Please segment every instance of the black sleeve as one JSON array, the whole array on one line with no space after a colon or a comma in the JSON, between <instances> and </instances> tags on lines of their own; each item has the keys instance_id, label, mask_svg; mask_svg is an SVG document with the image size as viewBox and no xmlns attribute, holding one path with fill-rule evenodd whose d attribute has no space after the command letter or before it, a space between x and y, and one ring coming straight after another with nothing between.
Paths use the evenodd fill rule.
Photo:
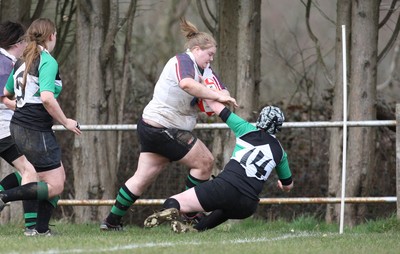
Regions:
<instances>
[{"instance_id":1,"label":"black sleeve","mask_svg":"<svg viewBox=\"0 0 400 254\"><path fill-rule=\"evenodd\" d=\"M225 123L229 117L231 113L231 111L227 108L226 107L220 112L219 116Z\"/></svg>"},{"instance_id":2,"label":"black sleeve","mask_svg":"<svg viewBox=\"0 0 400 254\"><path fill-rule=\"evenodd\" d=\"M292 182L292 177L291 177L284 179L280 179L280 180L282 184L282 185L287 186L291 184Z\"/></svg>"}]
</instances>

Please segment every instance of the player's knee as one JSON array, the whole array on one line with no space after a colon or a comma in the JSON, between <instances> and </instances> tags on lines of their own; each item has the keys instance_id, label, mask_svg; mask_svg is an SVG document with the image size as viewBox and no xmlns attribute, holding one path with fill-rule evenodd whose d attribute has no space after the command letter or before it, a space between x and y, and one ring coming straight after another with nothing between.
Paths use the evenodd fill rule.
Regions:
<instances>
[{"instance_id":1,"label":"player's knee","mask_svg":"<svg viewBox=\"0 0 400 254\"><path fill-rule=\"evenodd\" d=\"M24 171L22 175L21 173L23 179L24 179L26 183L29 182L34 182L38 180L38 177L36 172L34 171L35 172L29 171Z\"/></svg>"},{"instance_id":2,"label":"player's knee","mask_svg":"<svg viewBox=\"0 0 400 254\"><path fill-rule=\"evenodd\" d=\"M53 196L52 197L59 195L63 192L64 188L64 185L58 185L60 186L55 186L51 192L49 192L49 196Z\"/></svg>"},{"instance_id":3,"label":"player's knee","mask_svg":"<svg viewBox=\"0 0 400 254\"><path fill-rule=\"evenodd\" d=\"M49 187L49 197L53 197L59 195L63 192L64 188L64 181L61 181L61 178L60 181L55 181L48 185Z\"/></svg>"},{"instance_id":4,"label":"player's knee","mask_svg":"<svg viewBox=\"0 0 400 254\"><path fill-rule=\"evenodd\" d=\"M209 171L211 172L215 161L214 157L211 155L208 160L207 167L208 171Z\"/></svg>"},{"instance_id":5,"label":"player's knee","mask_svg":"<svg viewBox=\"0 0 400 254\"><path fill-rule=\"evenodd\" d=\"M213 168L214 162L214 158L210 153L210 156L207 156L203 161L203 165L202 169L204 172L205 173L211 173L211 172Z\"/></svg>"}]
</instances>

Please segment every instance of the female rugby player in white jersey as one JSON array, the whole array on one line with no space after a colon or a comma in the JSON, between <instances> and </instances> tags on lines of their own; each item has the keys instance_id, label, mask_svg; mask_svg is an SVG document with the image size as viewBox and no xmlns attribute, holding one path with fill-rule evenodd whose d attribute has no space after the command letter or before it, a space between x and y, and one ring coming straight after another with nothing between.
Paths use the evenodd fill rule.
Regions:
<instances>
[{"instance_id":1,"label":"female rugby player in white jersey","mask_svg":"<svg viewBox=\"0 0 400 254\"><path fill-rule=\"evenodd\" d=\"M137 169L135 173L120 189L115 202L108 216L100 225L101 230L122 230L121 218L125 215L129 208L156 179L162 170L172 161L177 161L190 168L186 183L186 188L190 188L209 180L214 160L212 154L204 144L192 132L195 126L199 109L196 104L197 98L214 100L226 104L237 106L235 98L229 97L229 93L209 67L217 50L216 40L210 34L198 31L197 27L181 18L181 29L187 40L185 46L187 51L171 58L165 66L155 87L153 97L144 110L141 118L138 123L138 133L141 149ZM218 89L213 90L206 87L202 82L205 77L213 80Z\"/></svg>"}]
</instances>

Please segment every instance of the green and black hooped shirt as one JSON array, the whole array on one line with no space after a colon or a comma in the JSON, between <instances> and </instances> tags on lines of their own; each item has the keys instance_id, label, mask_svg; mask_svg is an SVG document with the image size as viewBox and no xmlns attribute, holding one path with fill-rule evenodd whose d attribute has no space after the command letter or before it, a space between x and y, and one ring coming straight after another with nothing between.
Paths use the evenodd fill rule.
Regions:
<instances>
[{"instance_id":1,"label":"green and black hooped shirt","mask_svg":"<svg viewBox=\"0 0 400 254\"><path fill-rule=\"evenodd\" d=\"M26 128L42 131L52 131L53 119L44 107L39 94L44 91L49 91L53 93L55 98L57 99L62 89L62 82L59 74L58 63L50 54L47 50L41 47L42 50L39 57L33 62L28 74L24 91L21 88L24 72L26 68L25 63L21 60L17 61L11 74L10 75L6 85L6 88L9 93L14 94L17 100L17 107L12 118L11 122Z\"/></svg>"},{"instance_id":2,"label":"green and black hooped shirt","mask_svg":"<svg viewBox=\"0 0 400 254\"><path fill-rule=\"evenodd\" d=\"M231 158L223 170L218 176L233 185L243 194L255 200L259 200L258 196L262 190L264 183L268 178L273 169L275 168L279 178L285 186L290 184L292 180L291 174L286 153L277 139L272 135L263 130L258 129L252 124L236 115L227 108L224 108L220 114L221 119L225 122L235 134L236 138L236 144Z\"/></svg>"}]
</instances>

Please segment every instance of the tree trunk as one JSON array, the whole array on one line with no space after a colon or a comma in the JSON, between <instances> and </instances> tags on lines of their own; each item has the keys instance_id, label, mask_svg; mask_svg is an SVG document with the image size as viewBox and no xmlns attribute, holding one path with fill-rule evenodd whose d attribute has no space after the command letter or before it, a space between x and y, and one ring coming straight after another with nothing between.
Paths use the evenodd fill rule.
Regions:
<instances>
[{"instance_id":1,"label":"tree trunk","mask_svg":"<svg viewBox=\"0 0 400 254\"><path fill-rule=\"evenodd\" d=\"M31 2L30 0L4 0L0 1L0 21L4 21L9 20L15 22L20 22L24 24L25 26L29 26L30 22L30 18ZM42 6L38 6L39 8Z\"/></svg>"},{"instance_id":2,"label":"tree trunk","mask_svg":"<svg viewBox=\"0 0 400 254\"><path fill-rule=\"evenodd\" d=\"M113 79L106 67L101 60L105 53L103 49L105 34L108 28L106 25L111 14L103 12L107 7L103 5L104 1L94 1L79 1L77 11L77 65L77 86L79 90L76 97L76 119L83 124L100 124L115 123L113 116L118 115L114 112L110 113L110 109L115 108L114 96L110 96L111 90L109 86L113 86ZM99 132L89 131L84 133L79 137L75 138L74 145L73 165L75 193L75 199L109 199L115 197L115 186L117 177L116 146L117 134L113 132ZM77 222L102 219L108 211L108 207L99 208L91 206L79 207L74 207L75 218Z\"/></svg>"},{"instance_id":3,"label":"tree trunk","mask_svg":"<svg viewBox=\"0 0 400 254\"><path fill-rule=\"evenodd\" d=\"M236 112L242 117L247 120L251 120L253 116L252 112L255 110L258 105L258 91L256 91L256 81L258 82L260 78L258 69L259 71L260 55L260 23L261 15L260 11L261 5L261 1L243 1L239 4L238 27L239 28L238 32L237 65L236 70L237 74L236 87L236 99L240 105ZM258 73L258 77L254 75Z\"/></svg>"},{"instance_id":4,"label":"tree trunk","mask_svg":"<svg viewBox=\"0 0 400 254\"><path fill-rule=\"evenodd\" d=\"M219 27L218 50L217 52L218 56L217 60L218 60L219 74L221 79L223 83L227 85L232 97L236 97L237 68L236 68L238 60L238 16L239 0L221 0L220 5L219 16Z\"/></svg>"},{"instance_id":5,"label":"tree trunk","mask_svg":"<svg viewBox=\"0 0 400 254\"><path fill-rule=\"evenodd\" d=\"M258 85L260 81L260 18L261 1L255 1L221 0L219 7L219 38L218 57L219 74L223 82L228 86L231 96L235 97L240 107L235 110L240 116L248 120L255 116L251 114L258 106ZM220 152L213 151L214 156L222 152L222 156L217 156L223 160L222 166L230 159L235 142L235 138L229 130L226 135L222 135L222 141L218 138L214 140L214 147L219 147L223 150ZM215 143L220 141L222 145Z\"/></svg>"},{"instance_id":6,"label":"tree trunk","mask_svg":"<svg viewBox=\"0 0 400 254\"><path fill-rule=\"evenodd\" d=\"M337 3L336 42L335 49L336 47L335 58L335 85L334 89L332 121L339 121L343 120L343 81L342 36L342 25L346 25L346 36L347 54L349 51L350 42L351 16L351 0L338 0ZM328 192L328 197L340 197L341 189L342 154L343 130L340 128L330 128L330 135L329 158ZM340 206L336 204L327 204L326 221L330 223L337 221L339 217ZM348 65L351 62L347 61Z\"/></svg>"},{"instance_id":7,"label":"tree trunk","mask_svg":"<svg viewBox=\"0 0 400 254\"><path fill-rule=\"evenodd\" d=\"M351 81L349 89L349 120L353 121L370 120L376 119L376 111L375 107L376 97L377 69L377 53L379 10L379 1L353 1L352 12L352 31L363 31L352 33L351 58ZM375 128L361 127L359 128L350 128L348 134L348 157L346 183L346 196L368 196L368 177L374 169L375 161L374 153L376 132ZM365 212L365 205L346 205L345 216L345 223L351 226L363 220L363 216Z\"/></svg>"},{"instance_id":8,"label":"tree trunk","mask_svg":"<svg viewBox=\"0 0 400 254\"><path fill-rule=\"evenodd\" d=\"M237 72L236 74L238 47L238 16L239 0L221 0L220 3L218 13L219 26L218 33L218 49L217 53L218 55L217 62L219 69L219 75L222 81L228 88L232 97L236 97ZM213 154L215 158L217 158L214 168L214 174L218 174L218 173L227 162L231 156L235 142L235 139L232 132L228 130L221 131L215 131L213 135L222 135L222 138L214 138L213 144ZM222 167L215 170L216 165L221 165ZM220 150L216 149L214 151L214 148L220 148ZM232 15L228 15L229 12Z\"/></svg>"}]
</instances>

